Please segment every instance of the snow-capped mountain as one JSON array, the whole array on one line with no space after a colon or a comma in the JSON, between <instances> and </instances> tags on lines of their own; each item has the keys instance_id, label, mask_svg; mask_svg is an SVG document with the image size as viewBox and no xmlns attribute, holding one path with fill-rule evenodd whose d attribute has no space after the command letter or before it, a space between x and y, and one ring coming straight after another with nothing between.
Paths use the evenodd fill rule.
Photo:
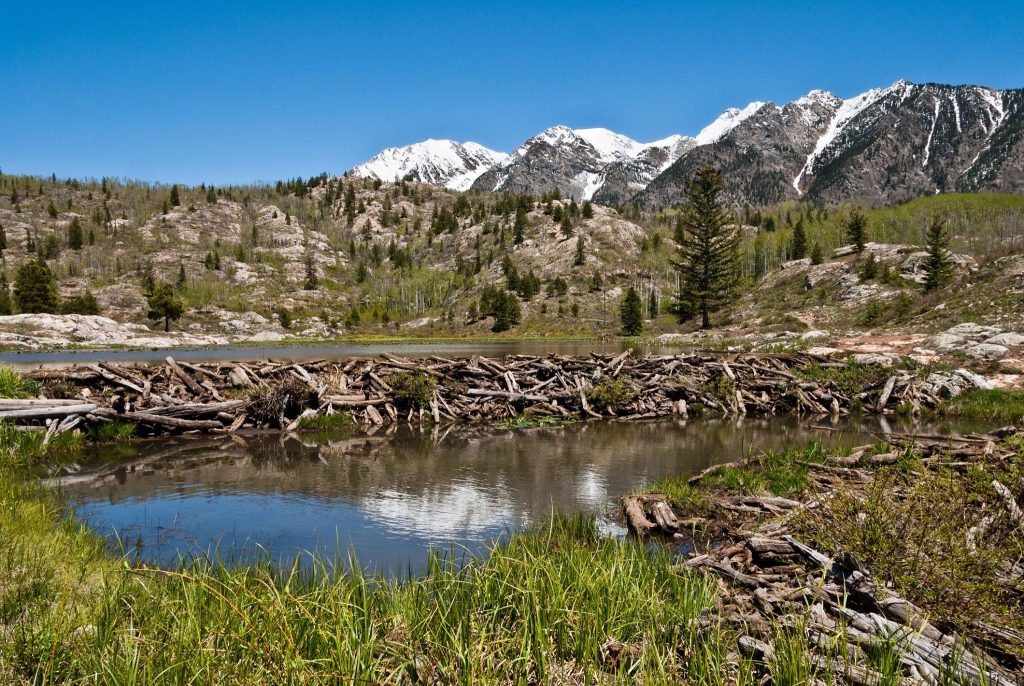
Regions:
<instances>
[{"instance_id":1,"label":"snow-capped mountain","mask_svg":"<svg viewBox=\"0 0 1024 686\"><path fill-rule=\"evenodd\" d=\"M900 80L886 88L874 89L844 100L824 91L814 91L782 107L768 103L709 145L696 146L631 199L649 208L679 203L686 179L703 163L722 169L728 187L737 201L759 204L806 197L834 201L856 200L876 204L896 202L928 194L959 191L1024 192L1024 90L999 90L971 85L914 84Z\"/></svg>"},{"instance_id":2,"label":"snow-capped mountain","mask_svg":"<svg viewBox=\"0 0 1024 686\"><path fill-rule=\"evenodd\" d=\"M740 108L729 108L694 136L675 135L646 144L606 129L554 126L529 139L510 154L497 153L476 144L433 141L387 150L351 171L354 175L390 180L406 177L455 189L540 194L557 189L561 194L606 204L634 203L649 207L679 204L686 179L701 165L711 165L723 171L729 189L738 201L760 204L805 197L828 200L859 200L881 204L938 192L986 190L1024 191L1024 90L999 90L973 85L952 86L899 81L886 88L876 88L846 99L819 89L783 105L757 101Z\"/></svg>"},{"instance_id":3,"label":"snow-capped mountain","mask_svg":"<svg viewBox=\"0 0 1024 686\"><path fill-rule=\"evenodd\" d=\"M504 161L509 156L504 153L496 152L474 142L459 143L454 140L429 140L398 148L387 148L368 161L353 168L350 173L360 177L391 181L406 179L423 182L456 190L467 190L479 176L495 165Z\"/></svg>"}]
</instances>

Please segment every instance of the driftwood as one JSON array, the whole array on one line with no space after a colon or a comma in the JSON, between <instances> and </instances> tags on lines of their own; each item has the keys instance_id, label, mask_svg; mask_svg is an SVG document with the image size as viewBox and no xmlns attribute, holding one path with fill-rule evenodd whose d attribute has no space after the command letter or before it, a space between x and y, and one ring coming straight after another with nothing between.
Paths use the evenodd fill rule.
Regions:
<instances>
[{"instance_id":1,"label":"driftwood","mask_svg":"<svg viewBox=\"0 0 1024 686\"><path fill-rule=\"evenodd\" d=\"M903 683L950 683L1003 686L1024 684L1024 635L1011 628L975 621L966 632L947 624L936 626L923 609L874 579L869 568L850 552L828 555L796 537L791 514L813 508L837 488L853 488L874 476L867 468L894 463L900 451L871 456L866 445L842 461L843 467L806 463L826 468L811 475L823 484L805 503L772 496L733 496L712 489L705 493L713 511L704 520L706 535L701 538L680 536L686 513L675 511L669 519L661 510L669 505L665 496L656 493L623 498L625 522L636 535L663 535L668 540L686 539L678 569L702 569L721 579L722 616L733 620L746 634L739 639L738 652L760 665L763 675L770 676L772 626L780 623L805 632L823 650L810 656L817 667L830 670L837 680L858 686L874 686L881 679L869 664L845 661L834 656L899 648ZM958 460L924 463L962 468L978 462L1004 459L1001 438L1017 432L1001 428L990 434L947 437L891 434L889 441L896 445L914 448L925 460L953 454ZM1013 524L1024 527L1024 513L1011 490L997 479L992 484ZM1024 577L1024 564L1013 568L992 570L998 582L1016 589ZM712 466L691 479L692 484L717 471ZM738 465L749 459L725 464Z\"/></svg>"},{"instance_id":2,"label":"driftwood","mask_svg":"<svg viewBox=\"0 0 1024 686\"><path fill-rule=\"evenodd\" d=\"M687 416L700 407L706 413L731 415L796 413L846 415L855 401L869 411L892 413L900 403L919 408L934 407L940 400L921 389L910 376L893 376L851 399L830 383L800 380L800 369L820 361L806 354L692 353L669 356L637 356L628 350L615 355L534 356L404 359L389 355L296 363L278 361L187 364L167 357L161 365L121 365L110 363L29 372L31 377L63 394L50 400L35 399L22 406L0 404L0 418L27 425L71 415L82 416L85 423L116 420L134 423L144 432L235 431L245 428L292 429L304 418L345 410L368 428L398 423L498 421L526 417L642 419ZM396 375L423 375L427 397L404 395L391 383Z\"/></svg>"}]
</instances>

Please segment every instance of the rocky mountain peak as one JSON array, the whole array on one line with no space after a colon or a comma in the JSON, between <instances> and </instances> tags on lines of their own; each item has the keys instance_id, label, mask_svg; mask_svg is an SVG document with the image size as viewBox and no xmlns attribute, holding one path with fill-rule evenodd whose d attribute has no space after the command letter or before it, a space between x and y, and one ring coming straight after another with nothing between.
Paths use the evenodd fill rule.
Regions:
<instances>
[{"instance_id":1,"label":"rocky mountain peak","mask_svg":"<svg viewBox=\"0 0 1024 686\"><path fill-rule=\"evenodd\" d=\"M403 148L389 148L351 171L354 175L389 180L407 177L457 190L473 189L538 195L558 189L564 195L610 204L672 205L680 202L684 180L704 163L721 169L738 201L760 204L807 197L884 203L937 192L964 190L1024 190L1024 92L971 85L916 84L902 79L887 87L872 89L845 99L819 88L783 105L759 101L725 111L693 137L676 134L646 144L607 129L554 126L526 140L509 156L469 142L427 141Z\"/></svg>"},{"instance_id":2,"label":"rocky mountain peak","mask_svg":"<svg viewBox=\"0 0 1024 686\"><path fill-rule=\"evenodd\" d=\"M368 161L353 168L350 173L356 177L377 179L383 181L394 181L406 178L456 190L467 190L479 176L495 165L507 159L507 154L494 151L473 142L460 143L455 141L430 139L403 147L387 148Z\"/></svg>"}]
</instances>

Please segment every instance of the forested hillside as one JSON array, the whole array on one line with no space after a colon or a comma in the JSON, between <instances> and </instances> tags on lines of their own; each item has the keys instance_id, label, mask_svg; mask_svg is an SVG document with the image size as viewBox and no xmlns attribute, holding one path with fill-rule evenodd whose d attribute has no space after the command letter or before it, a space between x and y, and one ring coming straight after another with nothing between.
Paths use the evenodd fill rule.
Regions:
<instances>
[{"instance_id":1,"label":"forested hillside","mask_svg":"<svg viewBox=\"0 0 1024 686\"><path fill-rule=\"evenodd\" d=\"M171 330L234 338L323 337L358 334L444 335L617 334L621 300L630 286L639 293L646 332L676 331L679 325L667 309L679 283L672 262L677 246L678 211L645 212L629 207L615 209L549 195L536 197L471 191L463 193L414 182L393 183L324 175L269 185L219 188L154 185L109 179L92 181L0 175L0 238L7 295L0 293L0 309L4 314L35 311L94 314L159 330L166 321L152 306L152 294L165 283L181 303L181 317L167 321ZM939 215L945 219L953 249L983 264L1024 250L1024 197L990 195L948 195L866 212L868 241L922 247L931 217ZM771 206L731 206L741 237L741 276L735 312L756 301L764 280L797 256L827 262L845 243L850 206L790 202ZM57 292L29 297L29 288L14 289L20 272L29 263L37 278L44 263ZM892 287L913 292L917 284L907 279ZM837 301L843 307L865 306Z\"/></svg>"}]
</instances>

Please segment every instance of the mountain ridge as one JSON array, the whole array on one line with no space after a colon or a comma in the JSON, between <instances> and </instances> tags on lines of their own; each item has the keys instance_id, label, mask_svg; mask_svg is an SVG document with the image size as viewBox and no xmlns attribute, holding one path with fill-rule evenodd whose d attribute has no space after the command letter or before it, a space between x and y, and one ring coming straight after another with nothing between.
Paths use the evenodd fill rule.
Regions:
<instances>
[{"instance_id":1,"label":"mountain ridge","mask_svg":"<svg viewBox=\"0 0 1024 686\"><path fill-rule=\"evenodd\" d=\"M856 200L878 205L936 192L993 190L1007 193L1024 189L1024 89L1001 90L975 85L916 84L902 79L887 87L872 89L845 99L819 88L785 104L754 101L741 108L728 108L694 136L675 134L646 144L608 129L552 126L526 140L511 153L496 152L478 144L430 140L398 148L389 148L347 173L355 176L390 181L406 178L457 190L482 190L538 195L555 191L572 198L610 204L634 204L649 208L679 204L685 179L699 166L709 164L723 170L730 193L747 203L762 204L795 199Z\"/></svg>"}]
</instances>

